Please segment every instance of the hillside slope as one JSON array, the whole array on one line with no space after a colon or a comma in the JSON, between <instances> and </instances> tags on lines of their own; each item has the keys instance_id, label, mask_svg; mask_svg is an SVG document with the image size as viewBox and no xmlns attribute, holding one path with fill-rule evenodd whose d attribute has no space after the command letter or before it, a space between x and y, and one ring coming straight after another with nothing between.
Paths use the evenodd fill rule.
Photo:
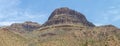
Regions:
<instances>
[{"instance_id":1,"label":"hillside slope","mask_svg":"<svg viewBox=\"0 0 120 46\"><path fill-rule=\"evenodd\" d=\"M24 38L14 33L4 29L5 30L1 29L0 32L0 46L27 46L26 42L27 44L27 40Z\"/></svg>"},{"instance_id":2,"label":"hillside slope","mask_svg":"<svg viewBox=\"0 0 120 46\"><path fill-rule=\"evenodd\" d=\"M120 29L118 29L114 27L105 27L107 26L103 27L91 27L93 28L89 27L74 25L58 25L56 26L52 26L46 27L44 30L43 28L39 30L32 32L36 35L40 37L37 37L37 41L35 45L38 46L120 46L120 34L119 36L120 32Z\"/></svg>"}]
</instances>

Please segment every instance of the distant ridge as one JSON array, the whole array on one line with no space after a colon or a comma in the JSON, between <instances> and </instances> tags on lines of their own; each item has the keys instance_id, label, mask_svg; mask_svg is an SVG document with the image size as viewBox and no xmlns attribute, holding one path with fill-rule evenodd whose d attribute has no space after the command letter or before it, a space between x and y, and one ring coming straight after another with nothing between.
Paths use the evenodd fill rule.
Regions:
<instances>
[{"instance_id":1,"label":"distant ridge","mask_svg":"<svg viewBox=\"0 0 120 46\"><path fill-rule=\"evenodd\" d=\"M28 21L27 21L23 23L14 23L9 26L5 27L7 29L11 31L20 32L20 33L29 32L37 29L40 28L41 25L36 22Z\"/></svg>"}]
</instances>

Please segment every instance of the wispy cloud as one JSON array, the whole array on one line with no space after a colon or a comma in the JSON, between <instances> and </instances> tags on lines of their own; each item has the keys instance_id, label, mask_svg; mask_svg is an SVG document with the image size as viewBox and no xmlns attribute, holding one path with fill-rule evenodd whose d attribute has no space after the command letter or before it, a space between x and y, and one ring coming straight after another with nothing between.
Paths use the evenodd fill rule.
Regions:
<instances>
[{"instance_id":1,"label":"wispy cloud","mask_svg":"<svg viewBox=\"0 0 120 46\"><path fill-rule=\"evenodd\" d=\"M20 0L0 0L0 10L4 10L10 8L16 7L16 4L17 6L20 2Z\"/></svg>"},{"instance_id":2,"label":"wispy cloud","mask_svg":"<svg viewBox=\"0 0 120 46\"><path fill-rule=\"evenodd\" d=\"M105 24L99 23L95 23L96 26L100 26Z\"/></svg>"},{"instance_id":3,"label":"wispy cloud","mask_svg":"<svg viewBox=\"0 0 120 46\"><path fill-rule=\"evenodd\" d=\"M13 23L21 23L17 21L2 21L4 22L0 22L0 26L7 26L12 24Z\"/></svg>"},{"instance_id":4,"label":"wispy cloud","mask_svg":"<svg viewBox=\"0 0 120 46\"><path fill-rule=\"evenodd\" d=\"M16 22L20 23L18 22L29 21L36 21L41 18L44 19L46 14L38 12L34 12L30 11L30 9L25 8L27 9L23 9L19 7L18 8L19 4L20 6L21 0L0 0L0 26L7 25L9 25ZM40 19L40 21L41 21L41 20Z\"/></svg>"},{"instance_id":5,"label":"wispy cloud","mask_svg":"<svg viewBox=\"0 0 120 46\"><path fill-rule=\"evenodd\" d=\"M20 4L20 0L0 0L0 26L6 25L10 25L10 24L18 21L9 21L11 17L12 18L14 19L15 16L17 16L19 11L17 10L20 9L16 7Z\"/></svg>"},{"instance_id":6,"label":"wispy cloud","mask_svg":"<svg viewBox=\"0 0 120 46\"><path fill-rule=\"evenodd\" d=\"M17 13L17 7L16 7L19 3L21 1L17 0L0 0L0 18L5 18L11 16L15 16Z\"/></svg>"},{"instance_id":7,"label":"wispy cloud","mask_svg":"<svg viewBox=\"0 0 120 46\"><path fill-rule=\"evenodd\" d=\"M99 26L100 25L111 24L116 25L120 27L119 22L120 24L119 19L120 21L120 5L113 5L115 6L111 6L102 11L100 11L102 12L98 14L101 15L97 18L102 17L100 19L95 22L95 24Z\"/></svg>"},{"instance_id":8,"label":"wispy cloud","mask_svg":"<svg viewBox=\"0 0 120 46\"><path fill-rule=\"evenodd\" d=\"M109 9L104 12L104 13L106 17L110 17L108 19L110 20L108 21L115 22L120 20L120 5L117 6L112 6L108 8Z\"/></svg>"}]
</instances>

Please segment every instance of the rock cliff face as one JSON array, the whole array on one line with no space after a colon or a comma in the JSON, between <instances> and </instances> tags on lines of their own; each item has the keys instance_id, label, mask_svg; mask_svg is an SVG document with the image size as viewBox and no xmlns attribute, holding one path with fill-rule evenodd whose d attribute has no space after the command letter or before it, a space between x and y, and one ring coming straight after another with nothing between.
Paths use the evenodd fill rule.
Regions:
<instances>
[{"instance_id":1,"label":"rock cliff face","mask_svg":"<svg viewBox=\"0 0 120 46\"><path fill-rule=\"evenodd\" d=\"M62 8L55 9L52 13L48 19L49 20L42 25L43 26L47 26L59 24L82 24L82 25L94 27L95 25L88 21L87 21L86 17L82 14L76 11L70 9L66 7L62 7Z\"/></svg>"}]
</instances>

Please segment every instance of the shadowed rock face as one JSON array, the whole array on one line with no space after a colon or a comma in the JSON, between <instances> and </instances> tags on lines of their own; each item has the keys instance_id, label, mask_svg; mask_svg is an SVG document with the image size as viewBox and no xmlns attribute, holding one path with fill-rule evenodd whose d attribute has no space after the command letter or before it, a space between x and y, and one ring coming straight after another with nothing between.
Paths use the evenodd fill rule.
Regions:
<instances>
[{"instance_id":1,"label":"shadowed rock face","mask_svg":"<svg viewBox=\"0 0 120 46\"><path fill-rule=\"evenodd\" d=\"M76 11L70 9L66 7L62 7L62 8L55 9L52 13L48 19L49 20L42 25L42 26L46 26L60 24L82 24L82 25L94 27L95 25L90 22L87 21L86 17L82 14Z\"/></svg>"}]
</instances>

